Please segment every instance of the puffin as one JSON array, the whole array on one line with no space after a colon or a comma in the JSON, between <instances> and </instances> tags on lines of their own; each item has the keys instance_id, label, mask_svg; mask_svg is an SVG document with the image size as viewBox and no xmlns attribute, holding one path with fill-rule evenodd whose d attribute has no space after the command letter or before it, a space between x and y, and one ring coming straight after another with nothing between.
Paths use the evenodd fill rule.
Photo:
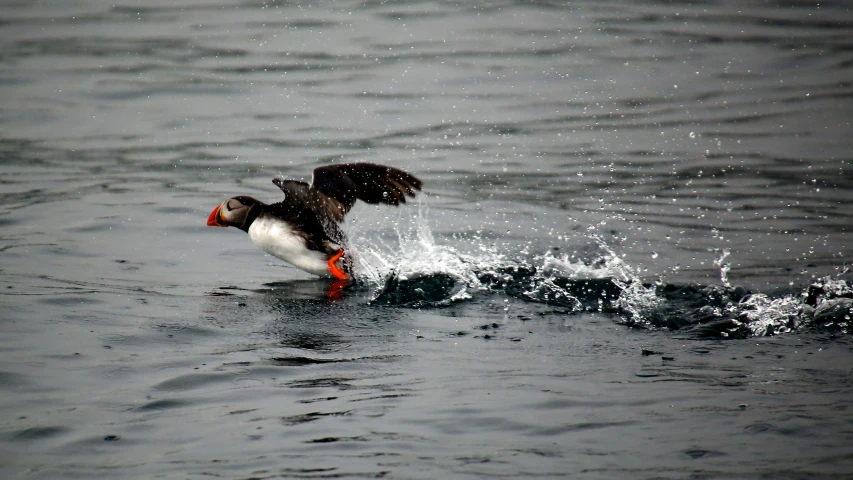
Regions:
<instances>
[{"instance_id":1,"label":"puffin","mask_svg":"<svg viewBox=\"0 0 853 480\"><path fill-rule=\"evenodd\" d=\"M254 244L262 250L303 270L322 277L333 277L339 280L350 280L350 264L345 257L346 237L341 226L345 217L357 200L372 204L385 204L395 206L406 202L406 197L415 198L415 191L421 191L423 183L413 175L396 168L370 163L349 163L323 166L314 169L311 183L279 178L271 180L284 192L284 201L268 204L248 196L241 195L230 198L212 210L207 220L207 226L239 228L247 233Z\"/></svg>"}]
</instances>

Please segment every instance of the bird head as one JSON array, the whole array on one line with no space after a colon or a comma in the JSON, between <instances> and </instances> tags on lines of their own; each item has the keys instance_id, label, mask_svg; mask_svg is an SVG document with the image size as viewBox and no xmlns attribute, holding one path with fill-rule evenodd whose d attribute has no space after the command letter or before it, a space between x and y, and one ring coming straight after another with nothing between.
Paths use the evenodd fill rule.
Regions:
<instances>
[{"instance_id":1,"label":"bird head","mask_svg":"<svg viewBox=\"0 0 853 480\"><path fill-rule=\"evenodd\" d=\"M250 213L254 207L260 204L259 200L246 196L237 196L227 200L215 208L210 214L207 221L207 226L214 226L225 227L232 226L240 228L247 227L246 223L250 217Z\"/></svg>"}]
</instances>

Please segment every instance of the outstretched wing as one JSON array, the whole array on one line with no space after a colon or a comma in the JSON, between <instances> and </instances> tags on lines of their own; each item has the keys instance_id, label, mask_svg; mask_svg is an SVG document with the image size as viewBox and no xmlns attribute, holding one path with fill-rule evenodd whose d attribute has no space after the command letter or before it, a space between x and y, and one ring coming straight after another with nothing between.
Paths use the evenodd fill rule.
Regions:
<instances>
[{"instance_id":1,"label":"outstretched wing","mask_svg":"<svg viewBox=\"0 0 853 480\"><path fill-rule=\"evenodd\" d=\"M337 222L343 221L347 208L334 198L323 194L316 189L301 181L287 180L276 178L271 181L278 186L282 190L285 195L285 201L282 203L296 207L307 207L314 213L316 218L327 218Z\"/></svg>"},{"instance_id":2,"label":"outstretched wing","mask_svg":"<svg viewBox=\"0 0 853 480\"><path fill-rule=\"evenodd\" d=\"M421 190L422 182L411 174L395 168L368 163L351 163L332 165L316 168L313 173L312 187L331 199L339 203L342 209L342 215L349 211L357 199L373 204L382 203L392 205L398 205L406 202L406 196L415 197L415 190Z\"/></svg>"}]
</instances>

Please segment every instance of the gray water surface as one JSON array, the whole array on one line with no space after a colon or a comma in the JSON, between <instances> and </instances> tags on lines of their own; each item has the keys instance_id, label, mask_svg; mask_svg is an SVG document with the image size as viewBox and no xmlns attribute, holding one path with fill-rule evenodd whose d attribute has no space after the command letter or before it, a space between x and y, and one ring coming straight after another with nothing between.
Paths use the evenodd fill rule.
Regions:
<instances>
[{"instance_id":1,"label":"gray water surface","mask_svg":"<svg viewBox=\"0 0 853 480\"><path fill-rule=\"evenodd\" d=\"M853 14L846 2L315 2L81 2L5 2L0 9L0 473L3 478L846 478L853 474L853 452L850 230L853 223ZM417 175L426 184L419 200L396 209L358 204L348 219L350 237L365 269L361 284L341 291L258 251L241 231L205 228L208 212L231 195L247 194L271 203L282 195L269 180L278 175L307 180L316 166L356 160L393 165ZM593 295L577 304L578 282L589 279ZM620 301L595 303L616 286Z\"/></svg>"}]
</instances>

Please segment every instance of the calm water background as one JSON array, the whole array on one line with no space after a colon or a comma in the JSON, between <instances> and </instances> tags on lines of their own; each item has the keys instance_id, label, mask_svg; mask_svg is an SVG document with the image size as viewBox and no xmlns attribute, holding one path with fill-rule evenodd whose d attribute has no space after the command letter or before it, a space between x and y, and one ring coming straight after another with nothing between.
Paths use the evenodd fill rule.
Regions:
<instances>
[{"instance_id":1,"label":"calm water background","mask_svg":"<svg viewBox=\"0 0 853 480\"><path fill-rule=\"evenodd\" d=\"M368 303L382 278L328 299L328 285L257 251L242 233L203 227L212 207L236 193L277 202L274 175L308 178L312 168L332 162L363 161L391 164L413 172L426 182L422 201L397 210L358 206L351 215L351 236L368 260L400 268L456 269L452 261L591 264L603 251L643 282L685 286L728 283L773 296L802 292L814 279L842 274L850 262L853 215L853 14L846 2L422 2L199 2L2 2L0 19L0 472L6 478L848 478L853 471L852 342L846 334L805 328L782 335L735 340L704 339L667 329L628 328L623 315L581 311L469 286L465 299L440 308L400 308Z\"/></svg>"}]
</instances>

